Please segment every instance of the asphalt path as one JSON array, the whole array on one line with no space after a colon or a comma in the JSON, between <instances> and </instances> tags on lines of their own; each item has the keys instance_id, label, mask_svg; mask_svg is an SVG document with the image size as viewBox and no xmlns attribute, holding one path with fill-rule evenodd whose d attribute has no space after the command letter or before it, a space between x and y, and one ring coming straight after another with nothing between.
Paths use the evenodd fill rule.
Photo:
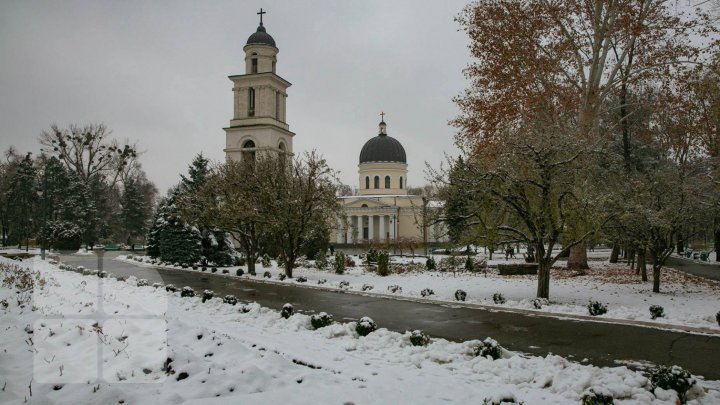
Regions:
<instances>
[{"instance_id":1,"label":"asphalt path","mask_svg":"<svg viewBox=\"0 0 720 405\"><path fill-rule=\"evenodd\" d=\"M491 337L510 350L543 356L551 353L600 366L616 366L623 362L649 362L655 364L679 365L707 379L720 380L720 337L628 325L567 319L536 315L394 299L282 284L260 282L206 273L150 268L114 260L118 253L109 251L101 262L102 269L119 276L145 278L151 283L173 284L179 288L189 286L196 290L211 289L217 294L232 294L242 301L255 301L264 306L279 310L286 303L291 303L297 311L308 313L324 311L333 315L336 320L347 321L356 320L363 316L370 316L381 327L400 332L421 329L431 336L456 341L461 341ZM60 257L62 262L94 269L100 268L97 256L71 256Z\"/></svg>"},{"instance_id":2,"label":"asphalt path","mask_svg":"<svg viewBox=\"0 0 720 405\"><path fill-rule=\"evenodd\" d=\"M666 265L675 269L702 277L720 281L720 263L715 262L711 263L707 262L697 262L693 260L671 256L666 261Z\"/></svg>"}]
</instances>

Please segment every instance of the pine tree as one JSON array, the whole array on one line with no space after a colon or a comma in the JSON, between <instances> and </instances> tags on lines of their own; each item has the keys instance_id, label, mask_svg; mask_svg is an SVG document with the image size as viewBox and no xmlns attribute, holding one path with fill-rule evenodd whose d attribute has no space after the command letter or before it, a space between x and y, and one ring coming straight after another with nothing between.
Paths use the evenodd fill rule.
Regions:
<instances>
[{"instance_id":1,"label":"pine tree","mask_svg":"<svg viewBox=\"0 0 720 405\"><path fill-rule=\"evenodd\" d=\"M19 163L17 169L12 178L10 184L7 201L8 207L8 216L10 228L10 239L18 244L19 248L24 240L25 241L34 236L37 223L33 223L38 195L36 172L33 160L29 152Z\"/></svg>"},{"instance_id":2,"label":"pine tree","mask_svg":"<svg viewBox=\"0 0 720 405\"><path fill-rule=\"evenodd\" d=\"M202 251L202 235L196 227L191 226L181 219L177 211L176 201L178 190L170 190L168 197L162 200L157 209L153 225L148 235L148 242L147 253L153 257L158 257L164 262L194 264L200 260Z\"/></svg>"},{"instance_id":3,"label":"pine tree","mask_svg":"<svg viewBox=\"0 0 720 405\"><path fill-rule=\"evenodd\" d=\"M146 202L142 194L138 180L132 177L127 179L124 184L124 188L121 201L120 223L128 237L128 244L133 244L138 237L145 234L148 217L147 212Z\"/></svg>"}]
</instances>

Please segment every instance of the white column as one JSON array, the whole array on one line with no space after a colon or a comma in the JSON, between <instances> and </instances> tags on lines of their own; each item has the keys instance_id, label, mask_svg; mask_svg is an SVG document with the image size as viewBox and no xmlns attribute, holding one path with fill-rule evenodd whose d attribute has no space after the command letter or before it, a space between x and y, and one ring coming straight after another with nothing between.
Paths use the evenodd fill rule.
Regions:
<instances>
[{"instance_id":1,"label":"white column","mask_svg":"<svg viewBox=\"0 0 720 405\"><path fill-rule=\"evenodd\" d=\"M367 218L369 219L368 226L368 239L370 240L374 240L374 217L375 216L371 215Z\"/></svg>"},{"instance_id":2,"label":"white column","mask_svg":"<svg viewBox=\"0 0 720 405\"><path fill-rule=\"evenodd\" d=\"M362 215L358 215L357 218L358 229L357 230L357 240L360 241L363 239L363 217Z\"/></svg>"},{"instance_id":3,"label":"white column","mask_svg":"<svg viewBox=\"0 0 720 405\"><path fill-rule=\"evenodd\" d=\"M342 218L338 216L337 220L336 237L336 243L341 245L343 237L342 232L343 234L342 222Z\"/></svg>"},{"instance_id":4,"label":"white column","mask_svg":"<svg viewBox=\"0 0 720 405\"><path fill-rule=\"evenodd\" d=\"M352 216L348 216L347 219L347 243L352 245L353 241L353 237L352 226L353 222L352 220Z\"/></svg>"},{"instance_id":5,"label":"white column","mask_svg":"<svg viewBox=\"0 0 720 405\"><path fill-rule=\"evenodd\" d=\"M397 218L394 214L392 217L391 215L391 221L390 228L391 226L390 232L390 236L391 240L396 240L397 219Z\"/></svg>"},{"instance_id":6,"label":"white column","mask_svg":"<svg viewBox=\"0 0 720 405\"><path fill-rule=\"evenodd\" d=\"M379 230L380 236L379 240L383 243L386 239L385 224L386 219L385 215L380 215L379 218Z\"/></svg>"}]
</instances>

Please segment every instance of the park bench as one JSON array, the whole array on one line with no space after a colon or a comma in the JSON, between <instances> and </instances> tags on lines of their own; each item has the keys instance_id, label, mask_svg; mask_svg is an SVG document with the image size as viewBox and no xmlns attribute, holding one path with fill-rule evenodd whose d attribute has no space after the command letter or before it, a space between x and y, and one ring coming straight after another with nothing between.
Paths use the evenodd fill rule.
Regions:
<instances>
[{"instance_id":1,"label":"park bench","mask_svg":"<svg viewBox=\"0 0 720 405\"><path fill-rule=\"evenodd\" d=\"M110 243L112 244L105 244L103 248L107 251L118 251L120 248L118 244Z\"/></svg>"},{"instance_id":2,"label":"park bench","mask_svg":"<svg viewBox=\"0 0 720 405\"><path fill-rule=\"evenodd\" d=\"M705 261L709 261L710 252L709 251L705 251L700 253L700 260Z\"/></svg>"},{"instance_id":3,"label":"park bench","mask_svg":"<svg viewBox=\"0 0 720 405\"><path fill-rule=\"evenodd\" d=\"M537 274L538 264L534 263L515 263L511 264L498 264L497 266L500 275L526 275Z\"/></svg>"}]
</instances>

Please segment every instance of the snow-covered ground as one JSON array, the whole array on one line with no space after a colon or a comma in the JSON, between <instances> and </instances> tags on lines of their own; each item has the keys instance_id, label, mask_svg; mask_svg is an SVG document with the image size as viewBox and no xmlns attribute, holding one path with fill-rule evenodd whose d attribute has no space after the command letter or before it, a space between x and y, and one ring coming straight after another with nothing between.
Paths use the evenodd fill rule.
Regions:
<instances>
[{"instance_id":1,"label":"snow-covered ground","mask_svg":"<svg viewBox=\"0 0 720 405\"><path fill-rule=\"evenodd\" d=\"M484 399L498 401L506 397L529 404L577 404L588 389L612 394L618 404L675 404L675 392L658 389L651 393L647 378L641 373L622 367L602 368L571 362L558 356L528 357L505 351L499 360L472 356L472 347L480 341L457 343L435 338L428 346L412 346L408 335L382 329L361 338L355 331L355 322L338 323L313 331L308 314L296 314L285 320L277 312L254 304L229 305L217 297L203 303L199 297L189 298L150 286L137 287L137 279L131 278L126 282L60 270L54 265L38 260L19 263L0 258L0 267L18 265L35 270L45 286L36 283L32 304L19 305L20 294L6 286L8 271L1 272L4 280L0 292L0 328L4 337L0 341L0 403L155 403L299 404L352 403L479 403ZM700 380L689 394L690 404L720 403L719 383Z\"/></svg>"},{"instance_id":2,"label":"snow-covered ground","mask_svg":"<svg viewBox=\"0 0 720 405\"><path fill-rule=\"evenodd\" d=\"M720 282L706 279L668 268L663 268L661 278L661 293L652 293L652 282L641 282L639 277L625 264L610 264L605 260L601 260L603 253L589 252L591 269L582 276L576 276L574 272L563 269L565 262L558 262L551 272L550 302L536 310L533 300L536 295L537 275L501 276L492 268L486 273L424 271L412 271L382 277L360 265L361 261L357 256L352 256L357 266L346 270L344 274L336 274L331 270L317 270L310 263L293 271L294 280L280 280L279 275L283 272L273 260L271 267L263 268L261 264L256 265L256 276L247 275L247 266L241 268L246 271L242 277L260 279L281 283L296 283L298 277L306 277L308 285L317 285L321 281L323 287L362 291L365 285L366 292L400 296L428 300L455 302L455 292L460 289L467 293L466 303L563 315L589 315L587 306L590 301L598 301L608 306L608 312L595 318L604 321L619 320L637 322L649 325L699 328L710 333L720 333L716 315L720 310ZM664 307L665 316L652 319L649 309L652 304ZM425 264L425 258L392 258L396 262ZM502 263L518 262L522 259L505 261L504 256L497 255L488 263L492 266ZM495 304L492 296L496 293L502 294L507 301L502 304ZM138 265L151 266L147 263L121 257L118 260L125 260ZM432 289L434 294L422 298L421 292L427 288ZM262 278L265 271L271 272L271 279ZM388 291L390 286L400 286L402 290ZM234 276L238 267L232 267L228 275ZM348 287L341 286L342 282L350 283ZM436 256L438 263L442 256Z\"/></svg>"}]
</instances>

